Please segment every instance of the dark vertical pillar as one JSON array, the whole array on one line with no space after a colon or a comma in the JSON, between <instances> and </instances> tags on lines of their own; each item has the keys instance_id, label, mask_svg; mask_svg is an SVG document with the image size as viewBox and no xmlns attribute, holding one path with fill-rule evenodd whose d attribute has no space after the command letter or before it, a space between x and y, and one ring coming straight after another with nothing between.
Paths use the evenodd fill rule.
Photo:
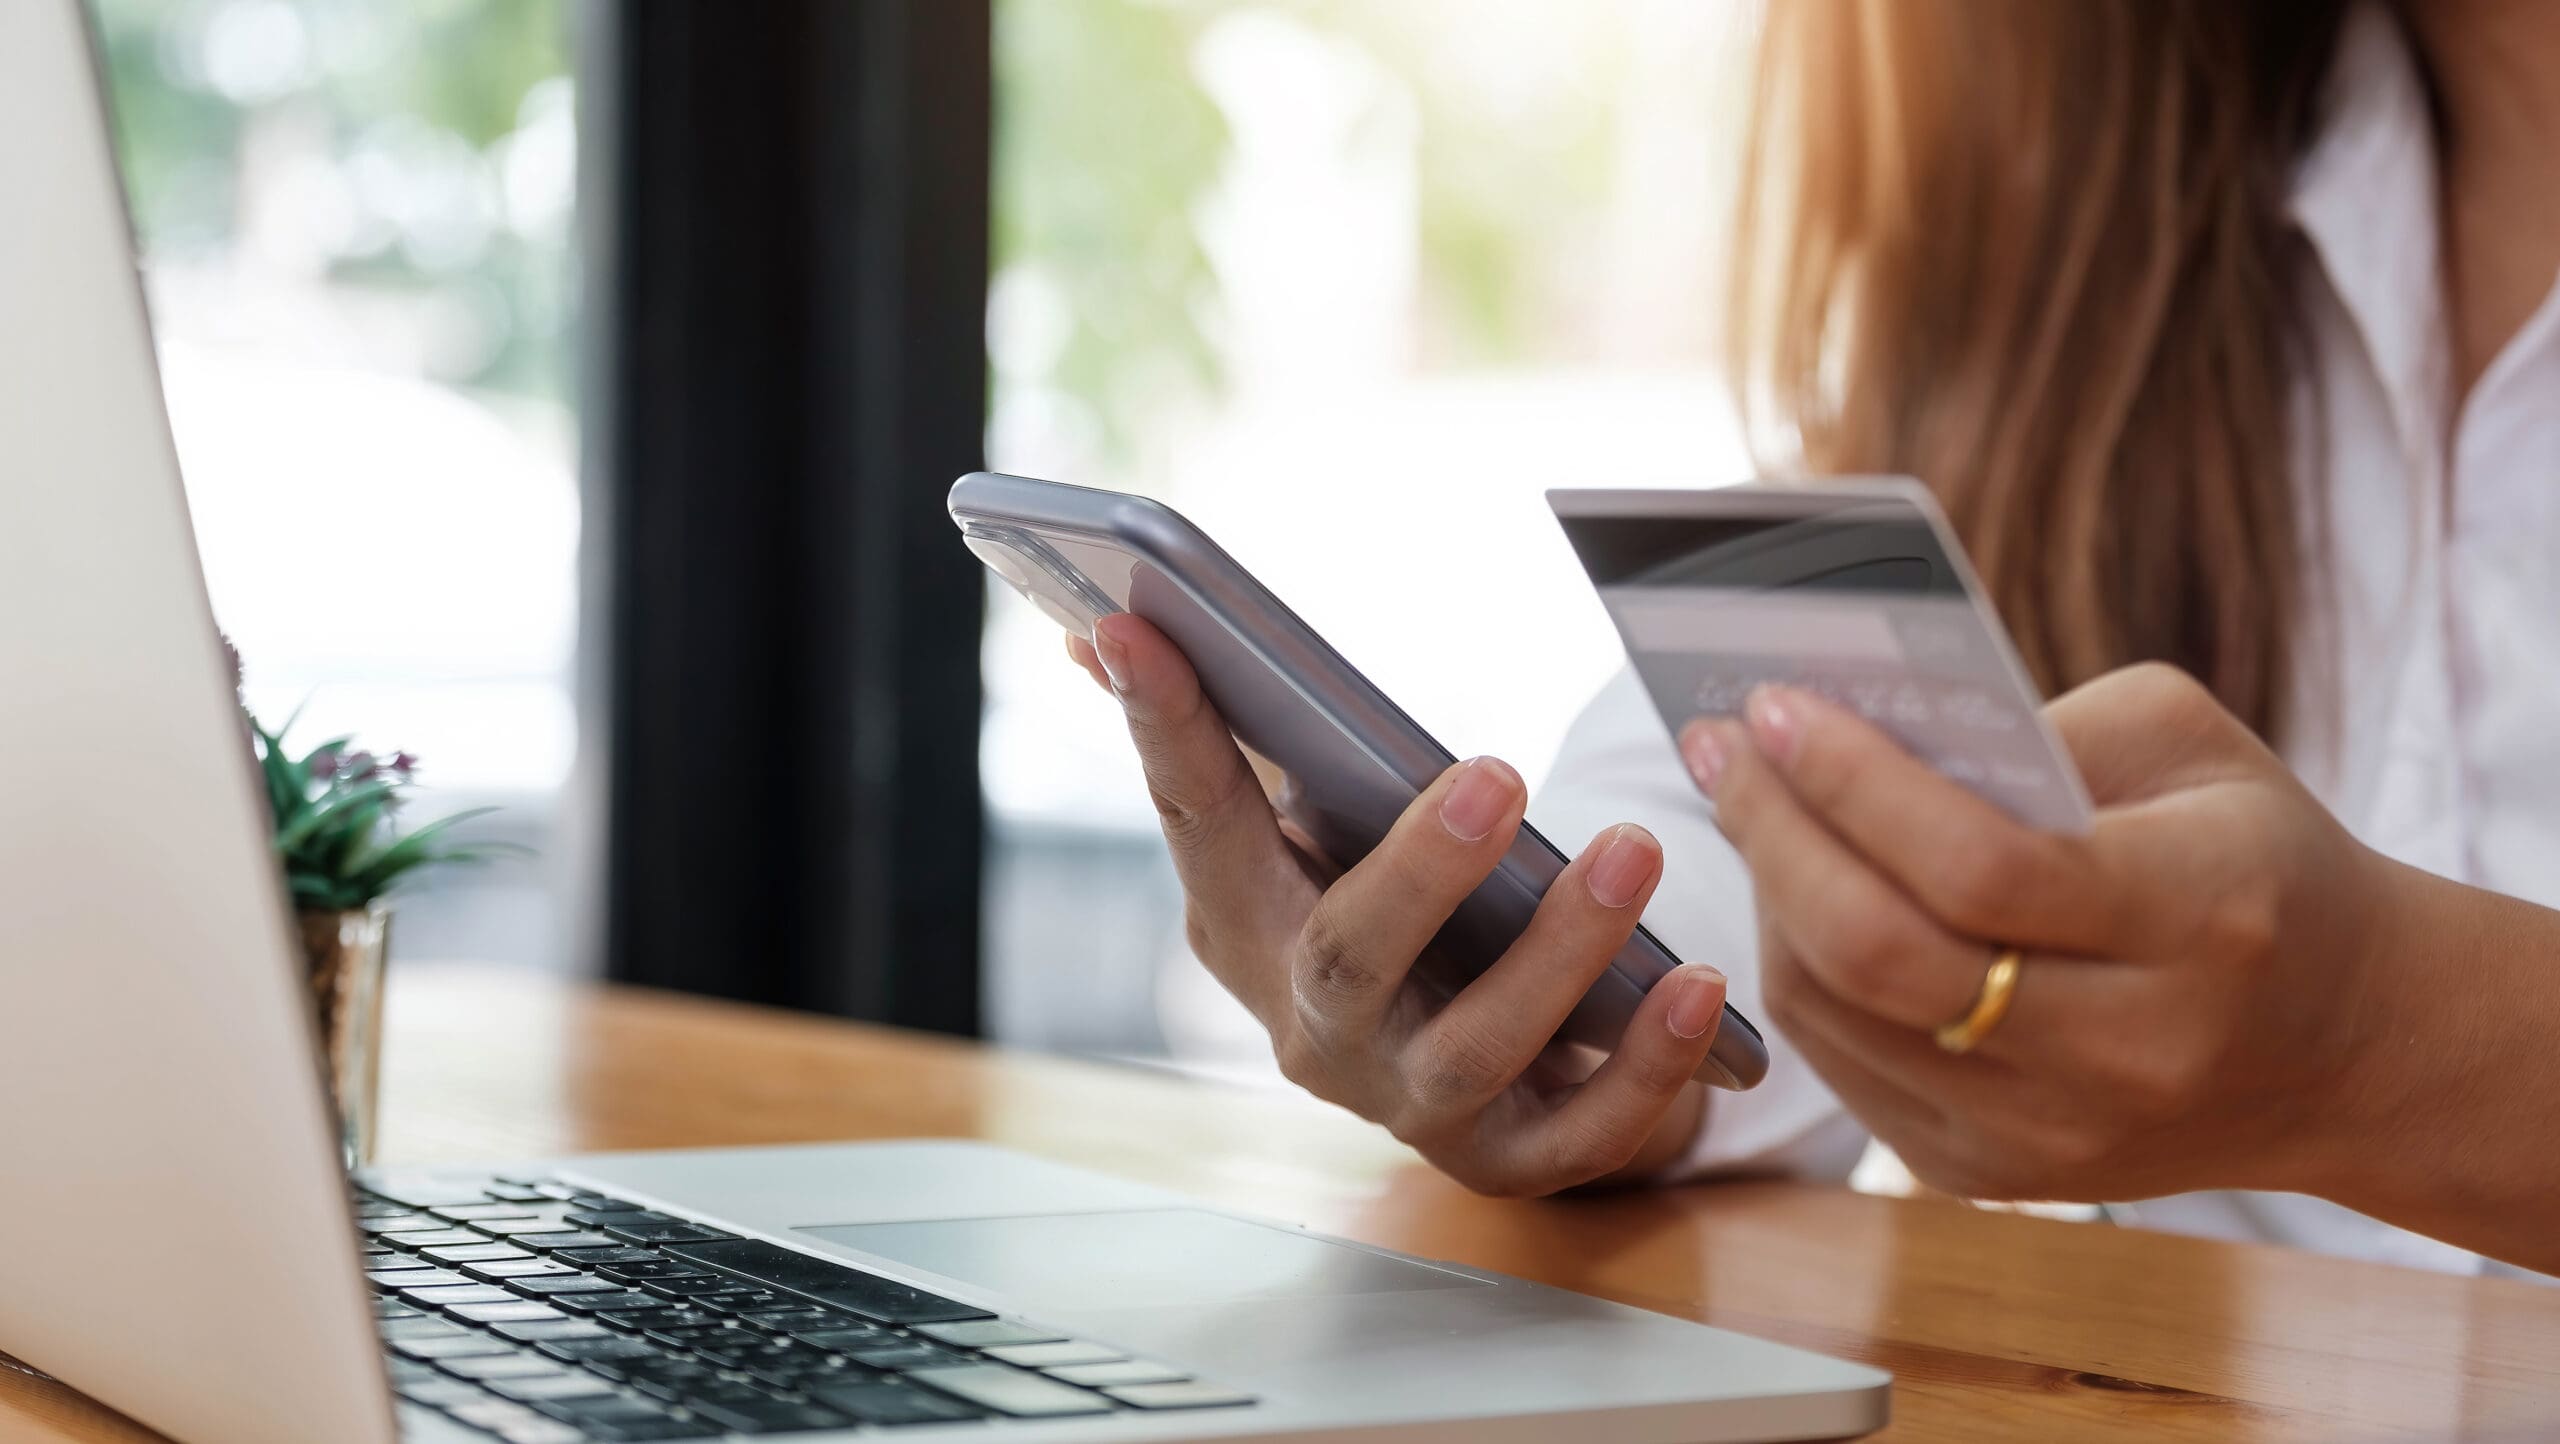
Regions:
<instances>
[{"instance_id":1,"label":"dark vertical pillar","mask_svg":"<svg viewBox=\"0 0 2560 1444\"><path fill-rule=\"evenodd\" d=\"M589 8L588 579L592 768L605 787L598 829L600 948L611 977L962 1033L977 1031L979 882L983 827L977 769L982 579L941 512L944 487L979 462L984 427L990 53L988 0L602 0Z\"/></svg>"}]
</instances>

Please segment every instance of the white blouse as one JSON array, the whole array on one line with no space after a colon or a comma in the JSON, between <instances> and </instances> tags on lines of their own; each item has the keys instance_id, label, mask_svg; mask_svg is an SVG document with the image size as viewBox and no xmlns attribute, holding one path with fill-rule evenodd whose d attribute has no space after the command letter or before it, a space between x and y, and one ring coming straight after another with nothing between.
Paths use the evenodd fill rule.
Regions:
<instances>
[{"instance_id":1,"label":"white blouse","mask_svg":"<svg viewBox=\"0 0 2560 1444\"><path fill-rule=\"evenodd\" d=\"M2378 4L2352 15L2328 82L2328 115L2295 180L2290 209L2319 258L2309 306L2315 374L2304 379L2302 475L2327 492L2332 530L2328 587L2313 592L2315 647L2337 661L2298 680L2300 735L2287 760L2350 830L2374 848L2438 875L2560 907L2560 285L2456 408L2438 257L2437 192L2429 105L2406 42ZM1750 881L1700 803L1643 691L1629 672L1607 685L1572 729L1535 813L1550 836L1585 836L1622 819L1640 821L1663 840L1669 871L1646 920L1675 952L1725 970L1737 1008L1760 1019ZM1769 1169L1844 1178L1868 1137L1799 1054L1773 1033L1770 1077L1749 1094L1717 1096L1684 1173ZM2305 1195L2216 1191L2110 1206L2119 1221L2211 1237L2263 1240L2453 1272L2511 1272L2500 1265Z\"/></svg>"}]
</instances>

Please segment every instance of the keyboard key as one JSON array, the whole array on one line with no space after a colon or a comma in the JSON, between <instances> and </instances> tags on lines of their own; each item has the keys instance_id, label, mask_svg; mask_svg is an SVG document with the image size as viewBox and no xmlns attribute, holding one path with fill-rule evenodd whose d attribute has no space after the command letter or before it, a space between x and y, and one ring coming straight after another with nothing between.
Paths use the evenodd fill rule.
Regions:
<instances>
[{"instance_id":1,"label":"keyboard key","mask_svg":"<svg viewBox=\"0 0 2560 1444\"><path fill-rule=\"evenodd\" d=\"M483 1201L467 1204L440 1206L426 1211L434 1217L457 1222L466 1222L483 1219L504 1219L523 1215L527 1211L521 1206L510 1202Z\"/></svg>"},{"instance_id":2,"label":"keyboard key","mask_svg":"<svg viewBox=\"0 0 2560 1444\"><path fill-rule=\"evenodd\" d=\"M765 1344L749 1336L742 1336L734 1340L699 1340L694 1342L695 1351L702 1360L722 1368L743 1369L763 1362L778 1362L804 1356L798 1354L794 1346L785 1343Z\"/></svg>"},{"instance_id":3,"label":"keyboard key","mask_svg":"<svg viewBox=\"0 0 2560 1444\"><path fill-rule=\"evenodd\" d=\"M615 1329L633 1332L702 1321L702 1316L690 1311L661 1307L629 1310L612 1310L588 1315Z\"/></svg>"},{"instance_id":4,"label":"keyboard key","mask_svg":"<svg viewBox=\"0 0 2560 1444\"><path fill-rule=\"evenodd\" d=\"M616 1240L603 1233L580 1231L557 1232L546 1231L512 1235L509 1242L522 1247L546 1251L587 1249L611 1246Z\"/></svg>"},{"instance_id":5,"label":"keyboard key","mask_svg":"<svg viewBox=\"0 0 2560 1444\"><path fill-rule=\"evenodd\" d=\"M530 1322L564 1317L559 1311L546 1304L528 1300L515 1299L503 1302L469 1303L449 1305L447 1311L460 1318L483 1323Z\"/></svg>"},{"instance_id":6,"label":"keyboard key","mask_svg":"<svg viewBox=\"0 0 2560 1444\"><path fill-rule=\"evenodd\" d=\"M627 1422L643 1423L668 1420L666 1412L654 1404L617 1393L609 1392L605 1395L532 1401L535 1407L553 1416L583 1427L591 1425L617 1425Z\"/></svg>"},{"instance_id":7,"label":"keyboard key","mask_svg":"<svg viewBox=\"0 0 2560 1444\"><path fill-rule=\"evenodd\" d=\"M505 1444L585 1444L588 1436L574 1427L552 1420L538 1418L501 1425L497 1432Z\"/></svg>"},{"instance_id":8,"label":"keyboard key","mask_svg":"<svg viewBox=\"0 0 2560 1444\"><path fill-rule=\"evenodd\" d=\"M378 1324L380 1335L385 1341L456 1336L469 1332L460 1326L443 1319L422 1315L414 1317L383 1321Z\"/></svg>"},{"instance_id":9,"label":"keyboard key","mask_svg":"<svg viewBox=\"0 0 2560 1444\"><path fill-rule=\"evenodd\" d=\"M612 1311L649 1309L666 1302L652 1295L635 1291L576 1294L557 1296L553 1302L559 1307L581 1313L599 1313Z\"/></svg>"},{"instance_id":10,"label":"keyboard key","mask_svg":"<svg viewBox=\"0 0 2560 1444\"><path fill-rule=\"evenodd\" d=\"M822 1429L845 1425L847 1416L819 1406L766 1398L723 1403L695 1400L688 1401L688 1406L696 1416L740 1434Z\"/></svg>"},{"instance_id":11,"label":"keyboard key","mask_svg":"<svg viewBox=\"0 0 2560 1444\"><path fill-rule=\"evenodd\" d=\"M1118 1362L1045 1368L1042 1372L1068 1383L1090 1388L1107 1388L1115 1386L1187 1382L1190 1377L1187 1372L1147 1361L1124 1360Z\"/></svg>"},{"instance_id":12,"label":"keyboard key","mask_svg":"<svg viewBox=\"0 0 2560 1444\"><path fill-rule=\"evenodd\" d=\"M492 1198L509 1202L522 1203L541 1201L550 1197L536 1187L502 1181L485 1190Z\"/></svg>"},{"instance_id":13,"label":"keyboard key","mask_svg":"<svg viewBox=\"0 0 2560 1444\"><path fill-rule=\"evenodd\" d=\"M891 1372L903 1373L920 1369L969 1363L968 1356L917 1340L903 1339L851 1347L830 1347L829 1352L840 1354L866 1367Z\"/></svg>"},{"instance_id":14,"label":"keyboard key","mask_svg":"<svg viewBox=\"0 0 2560 1444\"><path fill-rule=\"evenodd\" d=\"M503 1337L526 1343L560 1340L610 1338L616 1337L609 1330L585 1320L562 1318L558 1319L495 1323L490 1332Z\"/></svg>"},{"instance_id":15,"label":"keyboard key","mask_svg":"<svg viewBox=\"0 0 2560 1444\"><path fill-rule=\"evenodd\" d=\"M1110 1398L1135 1408L1150 1410L1192 1409L1244 1406L1255 1402L1255 1396L1223 1386L1200 1381L1187 1381L1108 1387L1103 1392Z\"/></svg>"},{"instance_id":16,"label":"keyboard key","mask_svg":"<svg viewBox=\"0 0 2560 1444\"><path fill-rule=\"evenodd\" d=\"M812 1398L863 1423L888 1426L984 1418L988 1410L962 1401L893 1382L879 1381L813 1386L808 1392Z\"/></svg>"},{"instance_id":17,"label":"keyboard key","mask_svg":"<svg viewBox=\"0 0 2560 1444\"><path fill-rule=\"evenodd\" d=\"M417 1210L487 1201L486 1182L459 1183L424 1180L409 1184L393 1186L370 1182L364 1185L366 1191L373 1196Z\"/></svg>"},{"instance_id":18,"label":"keyboard key","mask_svg":"<svg viewBox=\"0 0 2560 1444\"><path fill-rule=\"evenodd\" d=\"M1109 1405L1093 1394L1035 1374L996 1364L972 1364L915 1371L905 1377L1001 1414L1017 1417L1055 1417L1109 1412ZM1137 1388L1174 1386L1131 1386Z\"/></svg>"},{"instance_id":19,"label":"keyboard key","mask_svg":"<svg viewBox=\"0 0 2560 1444\"><path fill-rule=\"evenodd\" d=\"M438 1301L433 1299L420 1301L417 1295L458 1288L476 1288L487 1287L454 1270L419 1271L417 1278L400 1280L396 1291L404 1302L431 1308Z\"/></svg>"},{"instance_id":20,"label":"keyboard key","mask_svg":"<svg viewBox=\"0 0 2560 1444\"><path fill-rule=\"evenodd\" d=\"M563 1373L519 1379L500 1379L489 1382L490 1391L505 1397L526 1402L548 1399L566 1399L616 1395L613 1385L591 1375L582 1373Z\"/></svg>"},{"instance_id":21,"label":"keyboard key","mask_svg":"<svg viewBox=\"0 0 2560 1444\"><path fill-rule=\"evenodd\" d=\"M635 1284L654 1279L710 1276L708 1269L683 1261L649 1256L641 1260L598 1266L596 1271L606 1277Z\"/></svg>"},{"instance_id":22,"label":"keyboard key","mask_svg":"<svg viewBox=\"0 0 2560 1444\"><path fill-rule=\"evenodd\" d=\"M617 1335L608 1335L598 1338L555 1338L541 1340L536 1347L544 1354L569 1362L603 1362L661 1358L665 1357L658 1348L646 1342Z\"/></svg>"},{"instance_id":23,"label":"keyboard key","mask_svg":"<svg viewBox=\"0 0 2560 1444\"><path fill-rule=\"evenodd\" d=\"M585 1191L573 1191L568 1197L568 1201L574 1203L579 1209L595 1212L642 1212L638 1205L617 1198Z\"/></svg>"},{"instance_id":24,"label":"keyboard key","mask_svg":"<svg viewBox=\"0 0 2560 1444\"><path fill-rule=\"evenodd\" d=\"M578 1424L581 1439L597 1439L616 1441L694 1440L708 1438L705 1425L694 1421L662 1417L654 1420L620 1420L609 1423L581 1420Z\"/></svg>"},{"instance_id":25,"label":"keyboard key","mask_svg":"<svg viewBox=\"0 0 2560 1444\"><path fill-rule=\"evenodd\" d=\"M601 1226L601 1231L627 1243L646 1244L705 1243L715 1241L736 1241L736 1236L722 1231L680 1221L657 1223L634 1223L612 1222Z\"/></svg>"},{"instance_id":26,"label":"keyboard key","mask_svg":"<svg viewBox=\"0 0 2560 1444\"><path fill-rule=\"evenodd\" d=\"M555 1255L558 1259L572 1264L591 1267L614 1264L640 1263L661 1261L662 1256L649 1249L617 1245L610 1247L562 1250Z\"/></svg>"},{"instance_id":27,"label":"keyboard key","mask_svg":"<svg viewBox=\"0 0 2560 1444\"><path fill-rule=\"evenodd\" d=\"M567 1265L540 1257L467 1262L458 1266L460 1271L482 1281L491 1282L529 1277L573 1275L574 1271Z\"/></svg>"},{"instance_id":28,"label":"keyboard key","mask_svg":"<svg viewBox=\"0 0 2560 1444\"><path fill-rule=\"evenodd\" d=\"M517 1428L544 1421L529 1409L513 1402L484 1395L480 1399L468 1404L453 1407L448 1411L456 1418L480 1428L494 1431Z\"/></svg>"},{"instance_id":29,"label":"keyboard key","mask_svg":"<svg viewBox=\"0 0 2560 1444\"><path fill-rule=\"evenodd\" d=\"M636 1361L626 1366L622 1361L600 1361L587 1366L619 1380L637 1392L664 1403L680 1405L687 1393L717 1380L717 1376L706 1367L662 1362L645 1371Z\"/></svg>"},{"instance_id":30,"label":"keyboard key","mask_svg":"<svg viewBox=\"0 0 2560 1444\"><path fill-rule=\"evenodd\" d=\"M840 1353L859 1348L869 1348L902 1344L900 1337L885 1330L866 1327L810 1330L792 1329L785 1332L812 1346Z\"/></svg>"},{"instance_id":31,"label":"keyboard key","mask_svg":"<svg viewBox=\"0 0 2560 1444\"><path fill-rule=\"evenodd\" d=\"M389 1215L359 1220L359 1227L366 1235L378 1235L410 1231L425 1231L442 1229L445 1225L437 1219L422 1214L402 1212Z\"/></svg>"},{"instance_id":32,"label":"keyboard key","mask_svg":"<svg viewBox=\"0 0 2560 1444\"><path fill-rule=\"evenodd\" d=\"M424 1257L446 1263L479 1262L524 1258L529 1256L525 1250L513 1245L484 1241L477 1243L432 1247L421 1250Z\"/></svg>"},{"instance_id":33,"label":"keyboard key","mask_svg":"<svg viewBox=\"0 0 2560 1444\"><path fill-rule=\"evenodd\" d=\"M622 1286L609 1280L573 1274L553 1277L521 1278L507 1280L505 1286L520 1294L532 1297L546 1297L563 1294L621 1292Z\"/></svg>"},{"instance_id":34,"label":"keyboard key","mask_svg":"<svg viewBox=\"0 0 2560 1444\"><path fill-rule=\"evenodd\" d=\"M1056 1366L1123 1362L1127 1357L1122 1351L1084 1341L1061 1341L1057 1342L992 1347L984 1350L990 1356L1017 1366L1044 1370Z\"/></svg>"},{"instance_id":35,"label":"keyboard key","mask_svg":"<svg viewBox=\"0 0 2560 1444\"><path fill-rule=\"evenodd\" d=\"M468 1331L440 1337L389 1341L388 1347L402 1356L427 1361L455 1359L476 1356L514 1355L517 1351L511 1344Z\"/></svg>"},{"instance_id":36,"label":"keyboard key","mask_svg":"<svg viewBox=\"0 0 2560 1444\"><path fill-rule=\"evenodd\" d=\"M747 1292L744 1286L734 1277L715 1275L648 1279L641 1286L651 1293L670 1299L683 1299L695 1296Z\"/></svg>"},{"instance_id":37,"label":"keyboard key","mask_svg":"<svg viewBox=\"0 0 2560 1444\"><path fill-rule=\"evenodd\" d=\"M654 1328L645 1331L643 1337L670 1349L691 1349L697 1346L715 1346L728 1340L728 1331L698 1326Z\"/></svg>"},{"instance_id":38,"label":"keyboard key","mask_svg":"<svg viewBox=\"0 0 2560 1444\"><path fill-rule=\"evenodd\" d=\"M1019 1321L990 1318L917 1325L914 1332L947 1344L965 1348L980 1349L1002 1346L1057 1342L1065 1339L1061 1333Z\"/></svg>"},{"instance_id":39,"label":"keyboard key","mask_svg":"<svg viewBox=\"0 0 2560 1444\"><path fill-rule=\"evenodd\" d=\"M510 1348L506 1353L481 1356L457 1356L437 1360L438 1367L455 1376L477 1380L486 1379L540 1377L567 1372L557 1362Z\"/></svg>"},{"instance_id":40,"label":"keyboard key","mask_svg":"<svg viewBox=\"0 0 2560 1444\"><path fill-rule=\"evenodd\" d=\"M412 1288L465 1284L471 1281L458 1273L425 1267L369 1272L366 1276L370 1285L378 1292L393 1293Z\"/></svg>"},{"instance_id":41,"label":"keyboard key","mask_svg":"<svg viewBox=\"0 0 2560 1444\"><path fill-rule=\"evenodd\" d=\"M456 1227L421 1231L392 1232L378 1235L382 1240L402 1249L421 1250L443 1246L485 1244L489 1242L486 1236L470 1230Z\"/></svg>"},{"instance_id":42,"label":"keyboard key","mask_svg":"<svg viewBox=\"0 0 2560 1444\"><path fill-rule=\"evenodd\" d=\"M378 1320L386 1320L420 1316L422 1311L395 1298L383 1297L374 1300L375 1314Z\"/></svg>"},{"instance_id":43,"label":"keyboard key","mask_svg":"<svg viewBox=\"0 0 2560 1444\"><path fill-rule=\"evenodd\" d=\"M787 1291L882 1322L907 1324L991 1317L990 1313L901 1283L759 1241L731 1240L671 1246L667 1252L748 1277L772 1288Z\"/></svg>"},{"instance_id":44,"label":"keyboard key","mask_svg":"<svg viewBox=\"0 0 2560 1444\"><path fill-rule=\"evenodd\" d=\"M623 1205L615 1209L571 1208L561 1215L570 1223L583 1227L598 1227L618 1221L635 1222L681 1222L664 1216L651 1214Z\"/></svg>"},{"instance_id":45,"label":"keyboard key","mask_svg":"<svg viewBox=\"0 0 2560 1444\"><path fill-rule=\"evenodd\" d=\"M517 1297L499 1286L465 1283L448 1286L414 1288L404 1293L403 1297L414 1303L444 1309L452 1306L489 1304L512 1301Z\"/></svg>"},{"instance_id":46,"label":"keyboard key","mask_svg":"<svg viewBox=\"0 0 2560 1444\"><path fill-rule=\"evenodd\" d=\"M563 1219L552 1217L517 1217L506 1219L479 1221L469 1225L478 1231L503 1238L510 1238L523 1235L564 1233L577 1231Z\"/></svg>"},{"instance_id":47,"label":"keyboard key","mask_svg":"<svg viewBox=\"0 0 2560 1444\"><path fill-rule=\"evenodd\" d=\"M808 1301L762 1290L696 1296L682 1301L692 1306L727 1316L737 1316L786 1309Z\"/></svg>"},{"instance_id":48,"label":"keyboard key","mask_svg":"<svg viewBox=\"0 0 2560 1444\"><path fill-rule=\"evenodd\" d=\"M760 1330L777 1333L795 1333L803 1330L816 1331L838 1331L844 1329L849 1321L846 1316L817 1308L784 1308L758 1311L737 1310L732 1315L741 1322Z\"/></svg>"},{"instance_id":49,"label":"keyboard key","mask_svg":"<svg viewBox=\"0 0 2560 1444\"><path fill-rule=\"evenodd\" d=\"M396 1392L413 1402L439 1408L469 1403L488 1397L476 1385L459 1380L439 1376L430 1378L403 1382L397 1386Z\"/></svg>"}]
</instances>

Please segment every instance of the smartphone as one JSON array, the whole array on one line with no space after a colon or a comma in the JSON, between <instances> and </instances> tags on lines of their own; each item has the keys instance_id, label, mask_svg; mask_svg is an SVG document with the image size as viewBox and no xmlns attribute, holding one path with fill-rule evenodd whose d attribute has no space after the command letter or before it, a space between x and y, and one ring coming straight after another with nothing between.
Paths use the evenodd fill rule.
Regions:
<instances>
[{"instance_id":1,"label":"smartphone","mask_svg":"<svg viewBox=\"0 0 2560 1444\"><path fill-rule=\"evenodd\" d=\"M1935 769L2031 825L2060 833L2086 834L2093 812L2081 778L2041 712L2039 697L1932 494L1909 478L1863 478L1788 485L1743 485L1700 491L1558 490L1547 497L1665 724L1675 734L1695 717L1737 715L1751 690L1766 682L1803 687L1861 714Z\"/></svg>"},{"instance_id":2,"label":"smartphone","mask_svg":"<svg viewBox=\"0 0 2560 1444\"><path fill-rule=\"evenodd\" d=\"M1147 498L1015 476L975 472L954 484L947 505L967 544L996 575L1062 627L1087 638L1099 618L1124 609L1147 619L1181 648L1237 740L1287 778L1274 804L1337 865L1348 867L1373 850L1409 804L1456 759L1210 538L1170 508ZM1567 858L1526 824L1493 873L1453 914L1417 975L1450 995L1490 965L1524 930ZM1680 961L1641 927L1564 1021L1559 1038L1606 1052L1615 1046L1646 991ZM1752 1023L1728 1007L1697 1078L1725 1089L1749 1089L1765 1076L1769 1056Z\"/></svg>"}]
</instances>

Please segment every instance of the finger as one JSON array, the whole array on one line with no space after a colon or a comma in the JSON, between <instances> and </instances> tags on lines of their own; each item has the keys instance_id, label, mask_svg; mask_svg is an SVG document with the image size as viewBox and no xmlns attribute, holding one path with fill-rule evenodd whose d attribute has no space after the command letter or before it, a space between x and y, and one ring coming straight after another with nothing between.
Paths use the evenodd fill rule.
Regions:
<instances>
[{"instance_id":1,"label":"finger","mask_svg":"<svg viewBox=\"0 0 2560 1444\"><path fill-rule=\"evenodd\" d=\"M2045 706L2045 716L2075 762L2095 802L2104 807L2227 776L2253 763L2270 763L2274 756L2193 677L2166 664L2147 663L2112 671L2081 685Z\"/></svg>"},{"instance_id":2,"label":"finger","mask_svg":"<svg viewBox=\"0 0 2560 1444\"><path fill-rule=\"evenodd\" d=\"M1415 1105L1448 1116L1471 1116L1532 1066L1577 1003L1626 945L1662 875L1660 846L1649 832L1627 823L1604 831L1569 864L1546 893L1528 927L1503 955L1420 1027L1403 1048L1402 1069Z\"/></svg>"},{"instance_id":3,"label":"finger","mask_svg":"<svg viewBox=\"0 0 2560 1444\"><path fill-rule=\"evenodd\" d=\"M1764 919L1760 929L1760 963L1763 1003L1767 1016L1844 1104L1873 1133L1895 1148L1938 1147L1947 1127L1944 1112L1926 1097L1886 1078L1867 1062L1837 1020L1848 1010L1826 997L1781 936Z\"/></svg>"},{"instance_id":4,"label":"finger","mask_svg":"<svg viewBox=\"0 0 2560 1444\"><path fill-rule=\"evenodd\" d=\"M1114 689L1097 653L1089 640L1072 632L1063 633L1067 651L1072 661L1082 668L1101 689L1110 694Z\"/></svg>"},{"instance_id":5,"label":"finger","mask_svg":"<svg viewBox=\"0 0 2560 1444\"><path fill-rule=\"evenodd\" d=\"M1464 899L1491 873L1516 834L1527 800L1519 774L1496 758L1479 758L1451 766L1410 804L1378 845L1327 889L1305 921L1294 956L1292 983L1299 1021L1321 1045L1375 1034L1411 966Z\"/></svg>"},{"instance_id":6,"label":"finger","mask_svg":"<svg viewBox=\"0 0 2560 1444\"><path fill-rule=\"evenodd\" d=\"M1829 994L1908 1029L1931 1029L1962 1015L1970 1005L1989 957L1982 943L1953 936L1808 812L1774 768L1732 722L1718 720L1693 733L1721 749L1713 792L1719 825L1748 864L1762 903L1762 916Z\"/></svg>"},{"instance_id":7,"label":"finger","mask_svg":"<svg viewBox=\"0 0 2560 1444\"><path fill-rule=\"evenodd\" d=\"M1200 689L1196 675L1178 649L1155 628L1129 613L1101 618L1094 630L1095 651L1122 703L1173 860L1194 912L1213 916L1217 924L1271 943L1275 952L1293 933L1316 895L1279 831L1270 806L1224 723ZM1228 980L1252 1004L1279 980Z\"/></svg>"},{"instance_id":8,"label":"finger","mask_svg":"<svg viewBox=\"0 0 2560 1444\"><path fill-rule=\"evenodd\" d=\"M2109 1111L2110 1099L2073 1092L2077 1077L2057 1077L2050 1069L2007 1065L1987 1048L1963 1055L1949 1054L1924 1037L1894 1027L1822 994L1811 982L1788 1001L1787 1037L1872 1131L1896 1149L1925 1183L1970 1197L2011 1197L2085 1186L2071 1178L2067 1140ZM2076 1059L2055 1059L2067 1070Z\"/></svg>"},{"instance_id":9,"label":"finger","mask_svg":"<svg viewBox=\"0 0 2560 1444\"><path fill-rule=\"evenodd\" d=\"M2092 863L2084 841L2031 828L1918 759L1877 728L1837 705L1797 688L1764 687L1751 694L1745 709L1754 750L1770 762L1805 809L1949 928L1965 935L2057 950L2100 951L2117 939L2115 892Z\"/></svg>"},{"instance_id":10,"label":"finger","mask_svg":"<svg viewBox=\"0 0 2560 1444\"><path fill-rule=\"evenodd\" d=\"M1569 1186L1614 1173L1638 1155L1689 1083L1713 1044L1727 991L1726 977L1708 965L1688 962L1667 973L1648 991L1612 1052L1586 1080L1533 1126L1507 1133L1496 1147L1496 1168L1512 1176L1541 1180L1549 1188Z\"/></svg>"}]
</instances>

